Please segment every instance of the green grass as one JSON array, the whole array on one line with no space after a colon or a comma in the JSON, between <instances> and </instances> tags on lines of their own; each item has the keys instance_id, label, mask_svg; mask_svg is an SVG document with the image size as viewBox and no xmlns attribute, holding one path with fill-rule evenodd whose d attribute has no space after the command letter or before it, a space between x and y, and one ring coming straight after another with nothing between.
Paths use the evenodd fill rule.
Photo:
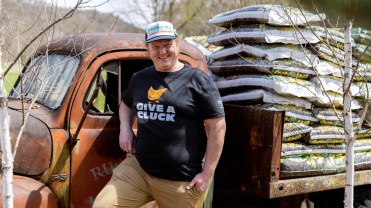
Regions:
<instances>
[{"instance_id":1,"label":"green grass","mask_svg":"<svg viewBox=\"0 0 371 208\"><path fill-rule=\"evenodd\" d=\"M8 95L14 85L19 75L19 73L18 72L10 71L9 71L5 77L4 84L5 84L5 88Z\"/></svg>"}]
</instances>

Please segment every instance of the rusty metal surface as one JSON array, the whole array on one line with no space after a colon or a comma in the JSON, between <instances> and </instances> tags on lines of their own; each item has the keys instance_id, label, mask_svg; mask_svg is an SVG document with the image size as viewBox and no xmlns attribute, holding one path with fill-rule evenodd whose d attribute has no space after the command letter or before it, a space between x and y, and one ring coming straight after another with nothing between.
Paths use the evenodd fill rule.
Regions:
<instances>
[{"instance_id":1,"label":"rusty metal surface","mask_svg":"<svg viewBox=\"0 0 371 208\"><path fill-rule=\"evenodd\" d=\"M299 178L282 180L276 181L271 183L270 187L271 191L267 197L271 198L275 198L294 195L305 193L317 192L319 191L330 190L340 188L345 188L345 173L340 174L326 175L320 176ZM371 184L371 170L365 170L361 171L356 171L354 177L354 185L356 186L358 185Z\"/></svg>"},{"instance_id":2,"label":"rusty metal surface","mask_svg":"<svg viewBox=\"0 0 371 208\"><path fill-rule=\"evenodd\" d=\"M16 174L13 178L13 184L14 202L13 207L17 208L26 207L51 208L58 208L58 200L50 189L45 185L33 179L21 176L16 176ZM0 203L2 206L2 197L0 197ZM1 192L3 190L0 188ZM0 178L1 180L1 175Z\"/></svg>"},{"instance_id":3,"label":"rusty metal surface","mask_svg":"<svg viewBox=\"0 0 371 208\"><path fill-rule=\"evenodd\" d=\"M224 197L222 195L218 196L218 192L222 193L224 191L231 190L262 196L268 195L270 188L270 182L279 180L281 145L281 141L283 130L283 124L284 114L280 111L276 111L260 110L256 108L236 106L225 104L226 119L227 125L227 129L224 148L216 173L216 179L215 194L218 197Z\"/></svg>"},{"instance_id":4,"label":"rusty metal surface","mask_svg":"<svg viewBox=\"0 0 371 208\"><path fill-rule=\"evenodd\" d=\"M62 107L56 110L52 110L44 106L39 104L35 104L32 109L31 108L30 114L34 116L41 120L48 125L49 128L63 128L64 122L64 114L65 112ZM14 110L21 112L23 108L27 109L31 106L26 102L22 107L22 104L20 100L9 99L8 102L8 108Z\"/></svg>"},{"instance_id":5,"label":"rusty metal surface","mask_svg":"<svg viewBox=\"0 0 371 208\"><path fill-rule=\"evenodd\" d=\"M280 167L280 158L282 139L283 112L279 111L260 110L256 108L229 105L225 104L227 128L225 144L220 162L216 171L215 199L214 203L218 203L218 199L224 200L226 196L257 196L270 199L285 197L314 192L336 189L345 187L345 173L328 175L287 179L283 179L279 177ZM371 184L371 170L355 171L354 185L360 185Z\"/></svg>"},{"instance_id":6,"label":"rusty metal surface","mask_svg":"<svg viewBox=\"0 0 371 208\"><path fill-rule=\"evenodd\" d=\"M17 152L14 161L14 172L16 173L28 175L38 175L43 173L49 166L52 154L52 139L48 128L43 122L31 116L28 119L18 146ZM19 131L22 124L23 113L8 109L9 116L11 117L10 126L10 134L12 146L13 149L15 143L16 137Z\"/></svg>"},{"instance_id":7,"label":"rusty metal surface","mask_svg":"<svg viewBox=\"0 0 371 208\"><path fill-rule=\"evenodd\" d=\"M80 133L79 136L80 141L75 146L72 153L72 165L71 182L72 186L71 191L71 202L74 207L90 207L95 197L110 178L113 170L125 157L125 153L118 146L119 124L115 128L112 126L102 129L97 128L93 129L83 128ZM94 184L90 185L92 181ZM98 118L97 120L103 120Z\"/></svg>"},{"instance_id":8,"label":"rusty metal surface","mask_svg":"<svg viewBox=\"0 0 371 208\"><path fill-rule=\"evenodd\" d=\"M93 34L83 34L61 38L61 39L54 41L48 46L42 46L37 50L37 54L45 54L47 50L50 53L56 53L54 52L69 54L71 53L82 56L85 62L89 57L94 58L102 54L110 52L126 50L133 51L146 51L147 49L143 34L137 33L95 33ZM202 52L192 45L183 40L182 39L180 47L181 53L186 55L197 61L196 67L199 67L202 71L207 71L207 65L204 59Z\"/></svg>"},{"instance_id":9,"label":"rusty metal surface","mask_svg":"<svg viewBox=\"0 0 371 208\"><path fill-rule=\"evenodd\" d=\"M51 134L53 138L52 160L50 166L38 180L44 183L53 190L54 194L56 195L59 200L60 205L61 208L65 207L69 207L70 202L69 201L70 179L71 179L70 172L70 161L71 163L69 140L69 135L66 130L60 129L51 129Z\"/></svg>"}]
</instances>

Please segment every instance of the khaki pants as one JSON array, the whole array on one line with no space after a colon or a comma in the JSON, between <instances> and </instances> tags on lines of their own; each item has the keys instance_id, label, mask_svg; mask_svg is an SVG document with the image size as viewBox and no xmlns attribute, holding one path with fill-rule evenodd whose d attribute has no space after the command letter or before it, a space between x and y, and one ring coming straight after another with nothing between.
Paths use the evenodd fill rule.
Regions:
<instances>
[{"instance_id":1,"label":"khaki pants","mask_svg":"<svg viewBox=\"0 0 371 208\"><path fill-rule=\"evenodd\" d=\"M126 159L117 166L113 171L111 179L97 196L92 208L124 207L131 208L138 208L155 199L157 204L161 208L173 208L177 207L182 208L202 208L203 196L195 187L187 191L186 187L189 182L179 181L171 181L151 176L144 171L140 166L135 156L128 153Z\"/></svg>"}]
</instances>

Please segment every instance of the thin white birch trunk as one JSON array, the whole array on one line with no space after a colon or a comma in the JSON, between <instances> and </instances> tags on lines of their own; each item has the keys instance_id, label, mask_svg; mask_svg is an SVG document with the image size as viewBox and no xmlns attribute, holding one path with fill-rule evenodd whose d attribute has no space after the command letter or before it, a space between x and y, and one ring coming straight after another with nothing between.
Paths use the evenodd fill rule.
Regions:
<instances>
[{"instance_id":1,"label":"thin white birch trunk","mask_svg":"<svg viewBox=\"0 0 371 208\"><path fill-rule=\"evenodd\" d=\"M1 65L1 60L0 63L0 119L0 137L1 141L2 159L2 192L3 208L13 208L13 191L12 187L13 165L13 159L11 151L11 147L9 131L9 117L7 111L7 106L6 93L3 78L3 71Z\"/></svg>"},{"instance_id":2,"label":"thin white birch trunk","mask_svg":"<svg viewBox=\"0 0 371 208\"><path fill-rule=\"evenodd\" d=\"M350 90L351 81L352 77L352 55L351 38L352 20L347 20L345 27L345 62L344 85L344 110L343 114L344 118L344 128L346 140L346 182L345 186L344 207L347 208L352 208L354 199L354 145L355 139L353 133L352 117L351 104L352 98Z\"/></svg>"},{"instance_id":3,"label":"thin white birch trunk","mask_svg":"<svg viewBox=\"0 0 371 208\"><path fill-rule=\"evenodd\" d=\"M7 94L5 89L3 73L2 64L2 56L1 58L2 50L2 38L0 38L0 136L2 155L2 196L3 202L2 206L5 208L13 208L13 191L12 187L13 165L13 159L11 151L11 147L9 131L9 118L7 110ZM2 0L0 0L0 14L2 10ZM1 31L0 37L3 35Z\"/></svg>"}]
</instances>

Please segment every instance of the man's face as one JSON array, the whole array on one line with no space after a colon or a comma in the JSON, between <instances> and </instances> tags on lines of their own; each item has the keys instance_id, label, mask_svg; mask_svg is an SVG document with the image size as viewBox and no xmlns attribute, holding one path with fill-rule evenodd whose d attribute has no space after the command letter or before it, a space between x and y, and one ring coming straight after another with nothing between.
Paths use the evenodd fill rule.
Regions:
<instances>
[{"instance_id":1,"label":"man's face","mask_svg":"<svg viewBox=\"0 0 371 208\"><path fill-rule=\"evenodd\" d=\"M178 60L178 53L179 55L178 45L176 41L174 40L159 40L148 43L148 49L150 57L152 60L155 66L158 71L166 72L170 72L174 70L175 70L176 64Z\"/></svg>"}]
</instances>

